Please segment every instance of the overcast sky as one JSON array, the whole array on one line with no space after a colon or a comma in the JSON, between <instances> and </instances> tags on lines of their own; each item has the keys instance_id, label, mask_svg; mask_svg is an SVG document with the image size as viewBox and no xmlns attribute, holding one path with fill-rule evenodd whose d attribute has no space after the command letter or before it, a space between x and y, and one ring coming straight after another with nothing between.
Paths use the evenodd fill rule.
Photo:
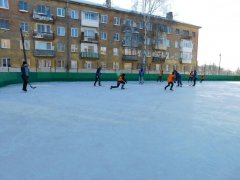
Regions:
<instances>
[{"instance_id":1,"label":"overcast sky","mask_svg":"<svg viewBox=\"0 0 240 180\"><path fill-rule=\"evenodd\" d=\"M240 0L171 0L171 6L169 7L169 11L173 11L174 19L188 23L200 26L202 27L199 33L199 37L198 60L200 65L205 64L210 64L214 63L218 65L219 63L221 53L221 66L227 69L236 70L240 65L240 48L238 44L240 41L239 30L240 32L240 19L239 21L240 13L239 9L240 5ZM112 0L113 6L117 6L128 9L131 9L131 0ZM104 0L87 0L94 2L102 4L106 1Z\"/></svg>"}]
</instances>

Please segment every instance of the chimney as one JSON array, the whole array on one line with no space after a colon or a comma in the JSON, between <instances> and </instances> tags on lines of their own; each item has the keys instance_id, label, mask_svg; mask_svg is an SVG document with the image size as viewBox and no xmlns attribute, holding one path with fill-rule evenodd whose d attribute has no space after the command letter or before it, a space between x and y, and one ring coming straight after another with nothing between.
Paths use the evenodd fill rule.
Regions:
<instances>
[{"instance_id":1,"label":"chimney","mask_svg":"<svg viewBox=\"0 0 240 180\"><path fill-rule=\"evenodd\" d=\"M171 20L173 20L173 12L168 12L166 15L166 19Z\"/></svg>"},{"instance_id":2,"label":"chimney","mask_svg":"<svg viewBox=\"0 0 240 180\"><path fill-rule=\"evenodd\" d=\"M111 8L111 0L106 0L106 6L107 8Z\"/></svg>"}]
</instances>

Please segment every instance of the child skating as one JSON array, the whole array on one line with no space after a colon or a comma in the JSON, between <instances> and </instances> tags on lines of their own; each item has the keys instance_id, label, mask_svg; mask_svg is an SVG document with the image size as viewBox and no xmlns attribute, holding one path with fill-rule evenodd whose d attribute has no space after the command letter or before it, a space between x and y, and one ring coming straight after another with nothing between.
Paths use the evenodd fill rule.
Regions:
<instances>
[{"instance_id":1,"label":"child skating","mask_svg":"<svg viewBox=\"0 0 240 180\"><path fill-rule=\"evenodd\" d=\"M110 89L114 88L118 88L120 85L121 84L122 84L121 89L125 89L124 86L126 82L127 84L127 80L125 78L125 73L123 73L123 75L122 73L120 77L119 77L117 81L117 85L115 86L111 86Z\"/></svg>"},{"instance_id":2,"label":"child skating","mask_svg":"<svg viewBox=\"0 0 240 180\"><path fill-rule=\"evenodd\" d=\"M171 84L170 90L174 91L173 90L172 87L173 89L173 83L175 80L174 72L171 72L173 73L169 75L167 79L168 83L168 85L164 88L166 91L167 87L169 87Z\"/></svg>"}]
</instances>

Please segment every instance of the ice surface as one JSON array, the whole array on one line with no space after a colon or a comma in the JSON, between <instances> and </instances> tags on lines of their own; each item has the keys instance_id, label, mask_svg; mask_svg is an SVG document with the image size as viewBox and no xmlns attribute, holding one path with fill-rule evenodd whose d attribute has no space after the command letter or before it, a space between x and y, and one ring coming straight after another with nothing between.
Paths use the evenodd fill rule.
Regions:
<instances>
[{"instance_id":1,"label":"ice surface","mask_svg":"<svg viewBox=\"0 0 240 180\"><path fill-rule=\"evenodd\" d=\"M126 86L127 90L115 89L109 90L110 84L115 86L116 82L103 82L104 87L94 87L92 82L57 82L47 83L32 83L38 87L34 90L29 87L27 93L21 92L21 85L11 85L0 89L0 180L7 180L240 180L240 82L208 82L198 83L196 87L189 86L184 81L184 87L180 88L175 87L173 92L162 89L167 83L146 82L143 86L131 81Z\"/></svg>"}]
</instances>

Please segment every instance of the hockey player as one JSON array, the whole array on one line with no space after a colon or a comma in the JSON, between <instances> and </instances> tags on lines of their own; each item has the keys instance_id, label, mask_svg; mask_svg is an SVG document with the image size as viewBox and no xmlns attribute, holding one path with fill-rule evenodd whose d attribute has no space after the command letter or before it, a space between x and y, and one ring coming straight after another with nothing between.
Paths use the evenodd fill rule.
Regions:
<instances>
[{"instance_id":1,"label":"hockey player","mask_svg":"<svg viewBox=\"0 0 240 180\"><path fill-rule=\"evenodd\" d=\"M157 80L157 83L158 81L163 82L162 78L163 74L163 70L161 70L159 74L159 76Z\"/></svg>"},{"instance_id":2,"label":"hockey player","mask_svg":"<svg viewBox=\"0 0 240 180\"><path fill-rule=\"evenodd\" d=\"M194 81L193 86L197 85L196 84L196 83L198 76L196 68L193 73L193 83Z\"/></svg>"},{"instance_id":3,"label":"hockey player","mask_svg":"<svg viewBox=\"0 0 240 180\"><path fill-rule=\"evenodd\" d=\"M143 84L144 82L144 71L142 67L139 71L139 84Z\"/></svg>"},{"instance_id":4,"label":"hockey player","mask_svg":"<svg viewBox=\"0 0 240 180\"><path fill-rule=\"evenodd\" d=\"M27 87L29 76L29 70L28 65L26 61L23 61L21 68L21 76L23 80L23 86L22 90L26 92L27 92Z\"/></svg>"},{"instance_id":5,"label":"hockey player","mask_svg":"<svg viewBox=\"0 0 240 180\"><path fill-rule=\"evenodd\" d=\"M177 86L183 87L182 86L182 76L178 71L176 75L177 82Z\"/></svg>"},{"instance_id":6,"label":"hockey player","mask_svg":"<svg viewBox=\"0 0 240 180\"><path fill-rule=\"evenodd\" d=\"M206 78L206 75L205 74L201 76L200 84L201 82L202 84L202 80L203 82Z\"/></svg>"},{"instance_id":7,"label":"hockey player","mask_svg":"<svg viewBox=\"0 0 240 180\"><path fill-rule=\"evenodd\" d=\"M124 86L126 82L127 84L127 80L125 78L125 73L121 74L122 75L118 78L117 82L117 86L111 86L110 89L114 88L118 88L120 85L121 84L122 84L121 89L125 89Z\"/></svg>"},{"instance_id":8,"label":"hockey player","mask_svg":"<svg viewBox=\"0 0 240 180\"><path fill-rule=\"evenodd\" d=\"M98 82L98 85L101 86L101 71L102 67L100 67L102 66L98 67L96 72L94 85L95 87L97 82Z\"/></svg>"},{"instance_id":9,"label":"hockey player","mask_svg":"<svg viewBox=\"0 0 240 180\"><path fill-rule=\"evenodd\" d=\"M168 83L168 85L164 88L166 91L167 87L169 87L171 84L170 90L174 91L172 90L174 89L172 89L174 84L173 83L175 80L174 72L171 72L173 73L169 75L167 79Z\"/></svg>"}]
</instances>

